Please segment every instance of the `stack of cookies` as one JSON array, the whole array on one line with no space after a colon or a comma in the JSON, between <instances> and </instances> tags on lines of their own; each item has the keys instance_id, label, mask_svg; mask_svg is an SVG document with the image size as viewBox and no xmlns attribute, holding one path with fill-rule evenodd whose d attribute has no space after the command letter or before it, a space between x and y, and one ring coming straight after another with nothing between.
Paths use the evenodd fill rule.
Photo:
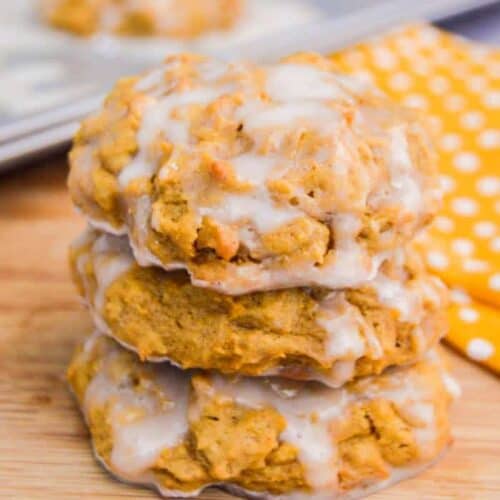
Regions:
<instances>
[{"instance_id":1,"label":"stack of cookies","mask_svg":"<svg viewBox=\"0 0 500 500\"><path fill-rule=\"evenodd\" d=\"M176 55L148 74L119 81L99 112L82 123L72 149L69 185L75 204L88 218L90 229L72 246L71 263L78 288L93 317L97 329L77 352L69 369L69 379L90 429L97 457L117 478L154 487L165 496L193 496L212 484L249 496L290 499L358 498L419 472L437 459L450 443L448 407L457 390L435 346L446 331L446 290L437 278L428 274L410 241L430 222L439 205L438 178L424 125L411 111L397 106L372 87L337 72L329 60L313 54L299 54L267 67L246 63L224 63L193 55Z\"/></svg>"}]
</instances>

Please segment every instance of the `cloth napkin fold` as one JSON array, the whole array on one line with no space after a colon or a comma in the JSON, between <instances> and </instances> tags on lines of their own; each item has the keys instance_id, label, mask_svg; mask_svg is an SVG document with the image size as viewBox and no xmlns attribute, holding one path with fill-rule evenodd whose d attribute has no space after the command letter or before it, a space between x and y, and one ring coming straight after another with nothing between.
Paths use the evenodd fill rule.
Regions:
<instances>
[{"instance_id":1,"label":"cloth napkin fold","mask_svg":"<svg viewBox=\"0 0 500 500\"><path fill-rule=\"evenodd\" d=\"M332 55L341 70L355 74L374 83L398 101L424 111L429 117L429 124L436 138L443 187L446 193L442 212L424 236L422 243L428 266L444 280L451 289L452 303L449 312L451 329L446 341L472 359L500 374L500 50L469 41L427 25L411 25Z\"/></svg>"}]
</instances>

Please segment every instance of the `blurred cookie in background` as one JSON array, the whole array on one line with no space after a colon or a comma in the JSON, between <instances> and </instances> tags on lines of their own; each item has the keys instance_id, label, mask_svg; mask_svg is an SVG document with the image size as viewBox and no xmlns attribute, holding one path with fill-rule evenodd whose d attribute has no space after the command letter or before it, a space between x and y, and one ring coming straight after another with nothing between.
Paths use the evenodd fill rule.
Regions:
<instances>
[{"instance_id":1,"label":"blurred cookie in background","mask_svg":"<svg viewBox=\"0 0 500 500\"><path fill-rule=\"evenodd\" d=\"M122 36L162 36L185 39L193 38L207 32L227 29L232 27L243 11L244 0L75 0L42 0L42 13L47 22L57 28L82 36L88 36L98 33L110 33Z\"/></svg>"}]
</instances>

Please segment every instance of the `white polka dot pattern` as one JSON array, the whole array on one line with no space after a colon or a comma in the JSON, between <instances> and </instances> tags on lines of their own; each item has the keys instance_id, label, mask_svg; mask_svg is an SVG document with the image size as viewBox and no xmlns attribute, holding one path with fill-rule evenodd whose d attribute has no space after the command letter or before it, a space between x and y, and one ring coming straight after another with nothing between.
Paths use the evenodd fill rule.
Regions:
<instances>
[{"instance_id":1,"label":"white polka dot pattern","mask_svg":"<svg viewBox=\"0 0 500 500\"><path fill-rule=\"evenodd\" d=\"M444 269L449 266L449 261L447 256L443 253L436 251L430 251L427 255L427 259L428 263L432 268L437 269Z\"/></svg>"},{"instance_id":2,"label":"white polka dot pattern","mask_svg":"<svg viewBox=\"0 0 500 500\"><path fill-rule=\"evenodd\" d=\"M470 216L476 214L478 210L477 202L474 199L466 197L457 197L452 200L452 208L454 212L458 215L466 216Z\"/></svg>"},{"instance_id":3,"label":"white polka dot pattern","mask_svg":"<svg viewBox=\"0 0 500 500\"><path fill-rule=\"evenodd\" d=\"M459 310L459 318L468 323L473 323L477 321L479 317L479 316L478 312L474 309L469 307L464 307Z\"/></svg>"},{"instance_id":4,"label":"white polka dot pattern","mask_svg":"<svg viewBox=\"0 0 500 500\"><path fill-rule=\"evenodd\" d=\"M460 123L464 128L474 130L479 129L483 125L484 121L484 117L482 113L478 111L471 111L462 115L460 119Z\"/></svg>"},{"instance_id":5,"label":"white polka dot pattern","mask_svg":"<svg viewBox=\"0 0 500 500\"><path fill-rule=\"evenodd\" d=\"M488 91L483 97L483 102L486 107L492 109L499 109L500 107L500 91Z\"/></svg>"},{"instance_id":6,"label":"white polka dot pattern","mask_svg":"<svg viewBox=\"0 0 500 500\"><path fill-rule=\"evenodd\" d=\"M463 172L474 172L478 169L479 165L479 159L477 155L473 153L469 152L460 152L455 155L453 162L455 167L459 170Z\"/></svg>"},{"instance_id":7,"label":"white polka dot pattern","mask_svg":"<svg viewBox=\"0 0 500 500\"><path fill-rule=\"evenodd\" d=\"M467 353L472 359L480 361L486 359L492 355L494 350L493 345L489 342L479 338L477 338L470 341L467 347Z\"/></svg>"},{"instance_id":8,"label":"white polka dot pattern","mask_svg":"<svg viewBox=\"0 0 500 500\"><path fill-rule=\"evenodd\" d=\"M490 245L493 252L500 253L500 237L493 238Z\"/></svg>"},{"instance_id":9,"label":"white polka dot pattern","mask_svg":"<svg viewBox=\"0 0 500 500\"><path fill-rule=\"evenodd\" d=\"M492 275L489 280L489 285L492 290L496 291L500 291L500 273L499 273Z\"/></svg>"},{"instance_id":10,"label":"white polka dot pattern","mask_svg":"<svg viewBox=\"0 0 500 500\"><path fill-rule=\"evenodd\" d=\"M458 288L451 288L450 291L450 296L452 301L458 304L469 304L471 301L470 297L466 291L462 289Z\"/></svg>"},{"instance_id":11,"label":"white polka dot pattern","mask_svg":"<svg viewBox=\"0 0 500 500\"><path fill-rule=\"evenodd\" d=\"M430 132L435 135L441 170L440 184L445 197L442 211L425 234L419 236L418 243L424 250L428 266L452 287L450 313L451 330L447 340L475 360L484 364L500 373L500 103L500 50L474 44L427 26L410 26L334 57L338 60L343 70L369 73L376 84L396 99L410 107L427 112Z\"/></svg>"},{"instance_id":12,"label":"white polka dot pattern","mask_svg":"<svg viewBox=\"0 0 500 500\"><path fill-rule=\"evenodd\" d=\"M468 273L483 273L488 271L490 267L489 263L485 261L477 259L464 259L462 266L464 271Z\"/></svg>"},{"instance_id":13,"label":"white polka dot pattern","mask_svg":"<svg viewBox=\"0 0 500 500\"><path fill-rule=\"evenodd\" d=\"M494 235L496 231L496 227L494 223L489 221L483 221L477 222L474 226L474 234L480 238L488 238Z\"/></svg>"},{"instance_id":14,"label":"white polka dot pattern","mask_svg":"<svg viewBox=\"0 0 500 500\"><path fill-rule=\"evenodd\" d=\"M477 186L477 190L481 195L486 196L494 196L499 194L500 188L500 177L487 176L489 177L483 177L478 180L476 186Z\"/></svg>"},{"instance_id":15,"label":"white polka dot pattern","mask_svg":"<svg viewBox=\"0 0 500 500\"><path fill-rule=\"evenodd\" d=\"M478 142L481 147L485 149L491 149L500 148L500 130L490 129L492 130L485 130L480 133L478 137Z\"/></svg>"},{"instance_id":16,"label":"white polka dot pattern","mask_svg":"<svg viewBox=\"0 0 500 500\"><path fill-rule=\"evenodd\" d=\"M452 241L452 248L455 253L462 256L467 256L471 255L474 251L474 243L470 240L463 238L457 238Z\"/></svg>"},{"instance_id":17,"label":"white polka dot pattern","mask_svg":"<svg viewBox=\"0 0 500 500\"><path fill-rule=\"evenodd\" d=\"M453 220L447 217L443 216L437 216L434 222L434 226L440 231L444 233L452 233L454 229L455 226Z\"/></svg>"},{"instance_id":18,"label":"white polka dot pattern","mask_svg":"<svg viewBox=\"0 0 500 500\"><path fill-rule=\"evenodd\" d=\"M441 138L440 145L442 150L447 151L456 151L460 147L461 143L461 139L459 135L454 133L444 134Z\"/></svg>"}]
</instances>

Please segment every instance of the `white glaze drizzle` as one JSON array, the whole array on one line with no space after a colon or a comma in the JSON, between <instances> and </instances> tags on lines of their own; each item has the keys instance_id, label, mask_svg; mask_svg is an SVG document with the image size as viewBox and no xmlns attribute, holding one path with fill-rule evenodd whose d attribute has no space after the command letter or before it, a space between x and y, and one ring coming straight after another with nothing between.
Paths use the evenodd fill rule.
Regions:
<instances>
[{"instance_id":1,"label":"white glaze drizzle","mask_svg":"<svg viewBox=\"0 0 500 500\"><path fill-rule=\"evenodd\" d=\"M134 200L132 213L133 215L133 223L132 227L134 232L132 236L130 228L128 232L130 245L132 249L133 255L138 264L145 267L151 265L156 265L161 267L161 262L149 249L147 242L149 234L149 222L152 212L151 201L148 196L143 196ZM172 265L173 269L180 267L175 261Z\"/></svg>"},{"instance_id":2,"label":"white glaze drizzle","mask_svg":"<svg viewBox=\"0 0 500 500\"><path fill-rule=\"evenodd\" d=\"M367 326L359 310L347 302L341 293L332 292L321 304L315 321L329 334L325 343L325 351L328 356L337 359L357 359L363 356L367 352L367 347L363 338L362 332Z\"/></svg>"},{"instance_id":3,"label":"white glaze drizzle","mask_svg":"<svg viewBox=\"0 0 500 500\"><path fill-rule=\"evenodd\" d=\"M134 260L127 250L128 246L126 240L119 238L113 238L106 235L102 235L95 242L92 250L93 258L94 274L96 281L96 291L94 297L95 310L102 311L104 306L105 294L110 285L133 266Z\"/></svg>"},{"instance_id":4,"label":"white glaze drizzle","mask_svg":"<svg viewBox=\"0 0 500 500\"><path fill-rule=\"evenodd\" d=\"M87 416L92 408L110 404L110 413L108 421L112 427L113 447L110 459L110 465L120 476L129 480L139 480L148 468L153 467L163 450L173 447L182 441L188 429L187 414L189 378L183 372L166 365L159 370L144 367L144 371L153 377L141 390L135 390L126 377L119 383L113 379L113 371L112 364L119 352L117 347L108 352L98 374L93 378L86 391L84 405L84 410ZM161 393L163 400L159 400L157 391Z\"/></svg>"},{"instance_id":5,"label":"white glaze drizzle","mask_svg":"<svg viewBox=\"0 0 500 500\"><path fill-rule=\"evenodd\" d=\"M353 378L356 360L368 354L374 359L383 357L383 349L372 326L363 317L358 308L346 301L344 292L336 291L327 295L318 305L316 316L316 322L327 334L325 341L325 355L332 361L332 368L327 374L305 367L293 374L293 378L320 381L330 387L338 387ZM132 252L125 239L105 234L99 237L99 244L94 244L89 253L82 252L76 264L85 288L89 307L96 323L102 331L113 336L103 317L103 301L107 290L114 280L133 265ZM425 275L408 283L404 282L397 285L384 274L380 272L370 286L377 292L378 298L385 306L399 311L400 315L399 319L414 324L413 334L418 344L419 353L427 350L434 335L433 331L424 331L418 326L425 316L426 312L423 304L429 300L436 309L444 305L443 291L444 286L437 278ZM97 281L93 297L84 267L90 258L108 269ZM77 248L90 242L92 237L85 233L73 246ZM168 357L150 357L149 361L156 362L171 361ZM262 375L283 375L282 369L277 368ZM134 350L133 346L127 345L127 349ZM285 368L285 376L291 376ZM404 266L404 259L398 265Z\"/></svg>"},{"instance_id":6,"label":"white glaze drizzle","mask_svg":"<svg viewBox=\"0 0 500 500\"><path fill-rule=\"evenodd\" d=\"M389 186L373 193L370 198L371 205L375 207L393 206L400 207L406 212L416 216L422 213L424 208L423 189L419 181L415 166L410 156L406 127L404 126L398 126L390 129L389 134L390 146L388 163L390 179Z\"/></svg>"},{"instance_id":7,"label":"white glaze drizzle","mask_svg":"<svg viewBox=\"0 0 500 500\"><path fill-rule=\"evenodd\" d=\"M461 387L457 381L450 374L443 370L442 373L442 377L445 387L447 391L453 399L457 399L461 397L462 393Z\"/></svg>"},{"instance_id":8,"label":"white glaze drizzle","mask_svg":"<svg viewBox=\"0 0 500 500\"><path fill-rule=\"evenodd\" d=\"M250 231L255 228L259 233L265 233L270 232L296 219L302 215L300 211L291 207L281 208L277 208L277 204L271 199L265 189L257 189L248 195L230 195L226 196L223 203L213 208L201 208L198 213L202 216L209 216L221 222L229 224L241 223L246 224L239 231Z\"/></svg>"},{"instance_id":9,"label":"white glaze drizzle","mask_svg":"<svg viewBox=\"0 0 500 500\"><path fill-rule=\"evenodd\" d=\"M274 230L304 215L303 210L272 199L265 183L294 167L293 160L271 154L263 156L257 152L264 141L278 146L289 131L302 129L314 130L321 135L332 137L344 123L338 110L330 106L330 102L342 100L351 101L353 92L358 90L354 84L346 85L347 80L330 72L321 70L306 64L288 63L266 67L266 90L273 101L269 103L256 99L252 94L236 111L236 118L244 124L244 130L254 138L255 150L233 158L231 162L239 179L253 184L254 189L242 194L226 194L217 205L190 204L200 221L203 216L209 216L222 223L237 227L241 242L252 251L266 255L261 248L260 236ZM253 89L237 79L228 84L222 74L237 75L245 70L245 65L230 65L209 61L198 66L202 86L171 94L163 82L161 70L148 74L135 86L138 91L146 90L150 100L145 106L142 122L138 135L139 153L120 175L120 183L124 188L130 181L140 177L151 177L158 169L151 147L157 137L162 136L175 145L171 160L159 170L159 179L165 179L175 167L176 154L184 148L190 148L187 123L170 116L172 111L188 104L206 105L218 97L234 90L253 93ZM297 285L322 285L334 288L357 285L372 279L383 257L373 256L356 241L357 234L361 228L360 221L354 214L336 213L331 222L336 244L334 256L319 269L308 263L298 263L295 269L273 269L270 261L257 266L241 264L234 267L229 278L217 283L193 279L193 284L214 288L224 293L234 294ZM337 160L331 162L336 175L348 177L350 171L346 169L352 155L340 141L336 147ZM188 266L181 263L170 263L162 267L173 269ZM142 253L143 245L134 240L133 249ZM154 219L149 222L157 230L159 222ZM191 187L185 186L188 196L192 198ZM143 263L147 263L150 253L145 253ZM280 91L286 81L285 89Z\"/></svg>"},{"instance_id":10,"label":"white glaze drizzle","mask_svg":"<svg viewBox=\"0 0 500 500\"><path fill-rule=\"evenodd\" d=\"M358 384L359 392L350 392L344 388L332 390L320 385L295 383L277 379L229 379L216 374L212 376L212 392L208 393L209 398L222 398L250 408L274 407L286 420L287 427L281 436L282 440L293 444L298 448L300 460L306 471L308 481L314 489L311 495L297 492L275 497L264 494L267 498L297 499L357 498L362 492L383 486L406 476L411 469L424 465L417 462L408 467L392 468L390 479L378 482L370 482L360 488L346 492L340 492L337 481L337 452L332 431L339 419L349 418L345 413L352 404L372 399L382 399L394 402L400 412L416 423L414 430L422 461L431 459L437 455L435 410L431 400L436 397L433 386L418 371L411 369L400 369L387 372L383 384L378 384L378 377L368 377ZM154 483L161 489L147 469L155 463L161 451L176 445L183 439L188 429L187 415L195 422L206 398L194 399L188 409L190 374L165 365L142 365L150 381L141 391L135 391L126 383L116 380L128 380L122 376L117 379L111 366L119 351L119 347L111 347L100 364L99 371L90 384L85 395L84 410L87 416L93 407L111 402L114 445L109 468L120 477L146 484ZM438 365L438 372L445 373L436 354L431 352L429 362ZM84 356L88 356L99 335L87 341ZM158 398L158 391L152 388L160 388L162 398ZM201 490L184 494L193 496ZM160 401L167 397L167 403Z\"/></svg>"},{"instance_id":11,"label":"white glaze drizzle","mask_svg":"<svg viewBox=\"0 0 500 500\"><path fill-rule=\"evenodd\" d=\"M306 469L307 476L313 487L322 489L328 488L333 490L337 489L337 479L333 472L337 456L336 448L328 429L328 423L342 414L349 398L346 392L333 390L317 385L311 392L301 391L294 382L277 379L273 381L261 383L256 383L251 379L241 379L234 383L219 376L214 376L214 387L217 394L225 395L239 404L252 408L273 407L286 418L287 427L281 436L283 440L296 446L299 451L299 459Z\"/></svg>"},{"instance_id":12,"label":"white glaze drizzle","mask_svg":"<svg viewBox=\"0 0 500 500\"><path fill-rule=\"evenodd\" d=\"M263 66L256 78L255 67L246 63L230 64L209 60L197 63L198 78L193 86L174 88L175 82L164 78L165 73L180 62L171 58L163 67L146 74L134 88L143 95L142 121L138 134L138 153L119 175L119 184L124 190L134 179L156 175L161 182L178 169L176 160L182 152L198 155L196 138L191 137L189 122L176 112L190 105L205 107L225 94L238 92L245 96L243 103L236 106L233 118L240 121L244 130L253 140L252 150L228 159L222 151L221 160L230 162L240 180L251 184L253 188L243 193L226 193L216 202L207 202L198 196L204 189L193 178L197 175L195 170L183 184L184 193L198 223L205 215L236 229L241 241L261 263L227 264L224 280L204 281L193 277L194 285L209 287L230 295L293 286L325 286L337 288L358 286L374 278L380 263L388 256L384 251L374 255L357 238L362 226L359 214L369 206L377 208L400 207L401 219L416 220L424 207L423 190L409 151L406 124L382 131L388 144L384 169L388 180L381 182L384 172L376 173L372 167L357 167L360 161L356 146L359 136L381 130L374 113L360 105L354 108L354 116L349 125L340 110L343 105L354 103L359 94L372 92L351 78L299 62ZM338 195L331 198L345 208L318 208L311 199L307 209L274 199L266 183L296 168L296 159L275 153L286 138L302 130L311 131L328 142L315 153L315 159L330 165L338 186ZM262 236L306 215L330 221L336 247L319 268L309 262L297 262L291 269L276 262L260 240ZM149 214L145 219L143 211L132 223L141 218L141 231L129 230L136 258L144 265L161 265L166 269L189 268L187 263L174 262L163 264L147 249L144 226L159 230L160 222ZM159 137L175 146L170 160L161 166L155 144ZM262 81L268 99L261 98L253 77ZM355 193L344 188L355 173L357 179ZM393 238L392 231L387 231L380 238Z\"/></svg>"},{"instance_id":13,"label":"white glaze drizzle","mask_svg":"<svg viewBox=\"0 0 500 500\"><path fill-rule=\"evenodd\" d=\"M429 389L420 378L419 373L406 370L395 370L382 386L376 383L377 377L370 377L364 380L362 386L364 390L356 395L344 389L333 389L317 385L305 385L279 379L264 380L259 382L247 378L234 381L218 376L213 376L215 393L229 398L242 405L254 408L273 407L286 418L287 427L282 434L282 439L295 445L299 451L299 458L305 469L308 480L319 495L328 493L329 498L336 498L334 491L338 488L335 468L337 449L330 431L337 420L343 418L348 407L357 401L371 399L386 399L394 402L402 411L418 415L420 427L415 429L415 435L419 446L432 448L435 444L435 431L434 407L425 402L430 395Z\"/></svg>"},{"instance_id":14,"label":"white glaze drizzle","mask_svg":"<svg viewBox=\"0 0 500 500\"><path fill-rule=\"evenodd\" d=\"M417 325L423 318L426 312L425 305L430 304L435 308L444 307L446 302L445 297L445 286L437 277L426 274L409 282L406 278L398 279L391 279L381 271L369 285L372 288L376 291L378 298L385 306L398 312L400 321L407 322Z\"/></svg>"},{"instance_id":15,"label":"white glaze drizzle","mask_svg":"<svg viewBox=\"0 0 500 500\"><path fill-rule=\"evenodd\" d=\"M267 94L274 100L280 102L303 100L330 100L345 99L350 100L351 96L344 91L338 80L338 75L328 71L318 69L312 66L306 66L302 64L290 64L273 66L268 72L266 88Z\"/></svg>"}]
</instances>

